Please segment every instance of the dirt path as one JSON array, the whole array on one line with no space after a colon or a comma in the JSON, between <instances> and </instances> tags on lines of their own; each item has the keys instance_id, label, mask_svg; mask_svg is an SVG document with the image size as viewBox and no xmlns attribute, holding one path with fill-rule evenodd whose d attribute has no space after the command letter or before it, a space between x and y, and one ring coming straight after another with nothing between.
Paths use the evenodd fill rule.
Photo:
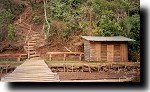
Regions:
<instances>
[{"instance_id":1,"label":"dirt path","mask_svg":"<svg viewBox=\"0 0 150 92\"><path fill-rule=\"evenodd\" d=\"M116 73L104 72L95 72L91 73L87 72L58 72L58 73L60 80L97 80L107 78L105 79L110 78L117 78L125 76L129 76L133 75L139 77L140 75L140 73L134 72L136 73L131 73L127 74L123 72Z\"/></svg>"}]
</instances>

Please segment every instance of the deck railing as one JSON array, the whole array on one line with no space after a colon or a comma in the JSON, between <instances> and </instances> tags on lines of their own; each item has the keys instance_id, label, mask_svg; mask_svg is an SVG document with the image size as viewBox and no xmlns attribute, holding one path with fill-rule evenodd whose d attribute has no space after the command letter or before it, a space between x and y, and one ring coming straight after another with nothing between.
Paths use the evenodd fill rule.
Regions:
<instances>
[{"instance_id":1,"label":"deck railing","mask_svg":"<svg viewBox=\"0 0 150 92\"><path fill-rule=\"evenodd\" d=\"M63 59L65 62L67 55L79 55L79 59L81 62L82 58L82 55L85 53L79 52L47 52L46 54L48 55L50 62L52 59L52 55L63 55Z\"/></svg>"}]
</instances>

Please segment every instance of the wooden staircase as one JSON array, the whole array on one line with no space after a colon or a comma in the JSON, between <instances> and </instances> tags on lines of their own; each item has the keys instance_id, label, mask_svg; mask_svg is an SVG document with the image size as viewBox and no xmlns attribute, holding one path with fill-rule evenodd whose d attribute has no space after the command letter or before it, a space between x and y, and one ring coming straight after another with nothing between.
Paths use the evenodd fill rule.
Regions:
<instances>
[{"instance_id":1,"label":"wooden staircase","mask_svg":"<svg viewBox=\"0 0 150 92\"><path fill-rule=\"evenodd\" d=\"M25 50L28 54L28 59L35 58L36 57L40 57L40 53L39 55L36 51L37 42L40 38L39 37L40 34L37 32L35 32L33 31L30 36L30 37L27 38L26 45L24 47Z\"/></svg>"},{"instance_id":2,"label":"wooden staircase","mask_svg":"<svg viewBox=\"0 0 150 92\"><path fill-rule=\"evenodd\" d=\"M20 27L23 28L25 28L23 29L27 31L25 32L28 32L26 36L25 44L24 48L26 52L28 55L28 59L35 58L36 57L40 57L40 54L37 53L36 48L36 46L39 44L37 42L41 39L40 35L41 33L34 31L33 32L32 24L29 24L31 23L27 20L31 20L30 17L31 19L32 7L31 6L27 7L27 8L24 13L20 15L20 17L15 23L15 25Z\"/></svg>"}]
</instances>

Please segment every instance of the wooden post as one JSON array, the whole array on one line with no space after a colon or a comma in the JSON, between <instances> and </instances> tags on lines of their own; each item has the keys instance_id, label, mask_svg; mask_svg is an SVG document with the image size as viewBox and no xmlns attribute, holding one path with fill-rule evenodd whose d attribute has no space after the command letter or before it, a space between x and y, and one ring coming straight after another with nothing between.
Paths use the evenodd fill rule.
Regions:
<instances>
[{"instance_id":1,"label":"wooden post","mask_svg":"<svg viewBox=\"0 0 150 92\"><path fill-rule=\"evenodd\" d=\"M74 65L72 63L72 73L73 71L73 67Z\"/></svg>"},{"instance_id":2,"label":"wooden post","mask_svg":"<svg viewBox=\"0 0 150 92\"><path fill-rule=\"evenodd\" d=\"M66 54L64 54L64 62L66 59Z\"/></svg>"},{"instance_id":3,"label":"wooden post","mask_svg":"<svg viewBox=\"0 0 150 92\"><path fill-rule=\"evenodd\" d=\"M98 72L100 71L99 66L99 64L98 66L97 64Z\"/></svg>"},{"instance_id":4,"label":"wooden post","mask_svg":"<svg viewBox=\"0 0 150 92\"><path fill-rule=\"evenodd\" d=\"M81 62L82 58L82 54L80 54L79 59Z\"/></svg>"},{"instance_id":5,"label":"wooden post","mask_svg":"<svg viewBox=\"0 0 150 92\"><path fill-rule=\"evenodd\" d=\"M91 68L88 64L89 71L91 74Z\"/></svg>"},{"instance_id":6,"label":"wooden post","mask_svg":"<svg viewBox=\"0 0 150 92\"><path fill-rule=\"evenodd\" d=\"M65 71L65 65L63 63L64 69L64 73Z\"/></svg>"},{"instance_id":7,"label":"wooden post","mask_svg":"<svg viewBox=\"0 0 150 92\"><path fill-rule=\"evenodd\" d=\"M51 62L52 60L52 55L50 53L49 58Z\"/></svg>"},{"instance_id":8,"label":"wooden post","mask_svg":"<svg viewBox=\"0 0 150 92\"><path fill-rule=\"evenodd\" d=\"M28 43L28 59L30 59L30 53L29 50L30 52L29 47L29 41Z\"/></svg>"},{"instance_id":9,"label":"wooden post","mask_svg":"<svg viewBox=\"0 0 150 92\"><path fill-rule=\"evenodd\" d=\"M1 75L3 72L3 65L1 68Z\"/></svg>"},{"instance_id":10,"label":"wooden post","mask_svg":"<svg viewBox=\"0 0 150 92\"><path fill-rule=\"evenodd\" d=\"M83 71L84 65L82 65L82 73Z\"/></svg>"},{"instance_id":11,"label":"wooden post","mask_svg":"<svg viewBox=\"0 0 150 92\"><path fill-rule=\"evenodd\" d=\"M19 62L21 58L21 56L20 54L17 58L17 62Z\"/></svg>"},{"instance_id":12,"label":"wooden post","mask_svg":"<svg viewBox=\"0 0 150 92\"><path fill-rule=\"evenodd\" d=\"M9 65L7 65L6 68L6 73L7 73Z\"/></svg>"}]
</instances>

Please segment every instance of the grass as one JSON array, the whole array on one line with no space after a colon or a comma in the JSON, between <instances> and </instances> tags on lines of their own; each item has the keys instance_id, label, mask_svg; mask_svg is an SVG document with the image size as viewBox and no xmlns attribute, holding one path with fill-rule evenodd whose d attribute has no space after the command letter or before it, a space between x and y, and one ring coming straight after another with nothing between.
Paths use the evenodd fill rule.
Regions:
<instances>
[{"instance_id":1,"label":"grass","mask_svg":"<svg viewBox=\"0 0 150 92\"><path fill-rule=\"evenodd\" d=\"M139 64L140 63L135 62L136 63L134 64L134 62L112 62L110 63L110 62L100 61L52 61L46 60L44 61L48 64L46 65L58 65L58 66L63 64L70 65L74 64L79 65L83 65L84 64L88 65L101 64L111 64L111 63L114 64L123 64L132 65Z\"/></svg>"},{"instance_id":2,"label":"grass","mask_svg":"<svg viewBox=\"0 0 150 92\"><path fill-rule=\"evenodd\" d=\"M18 66L24 62L25 61L16 62L18 61L6 61L2 60L1 62L0 60L0 65L9 65L14 66Z\"/></svg>"},{"instance_id":3,"label":"grass","mask_svg":"<svg viewBox=\"0 0 150 92\"><path fill-rule=\"evenodd\" d=\"M98 61L44 61L49 65L59 65L57 66L64 64L70 65L73 64L79 65L88 64L86 65L98 64L107 63L105 62L104 62L100 61L102 62Z\"/></svg>"}]
</instances>

